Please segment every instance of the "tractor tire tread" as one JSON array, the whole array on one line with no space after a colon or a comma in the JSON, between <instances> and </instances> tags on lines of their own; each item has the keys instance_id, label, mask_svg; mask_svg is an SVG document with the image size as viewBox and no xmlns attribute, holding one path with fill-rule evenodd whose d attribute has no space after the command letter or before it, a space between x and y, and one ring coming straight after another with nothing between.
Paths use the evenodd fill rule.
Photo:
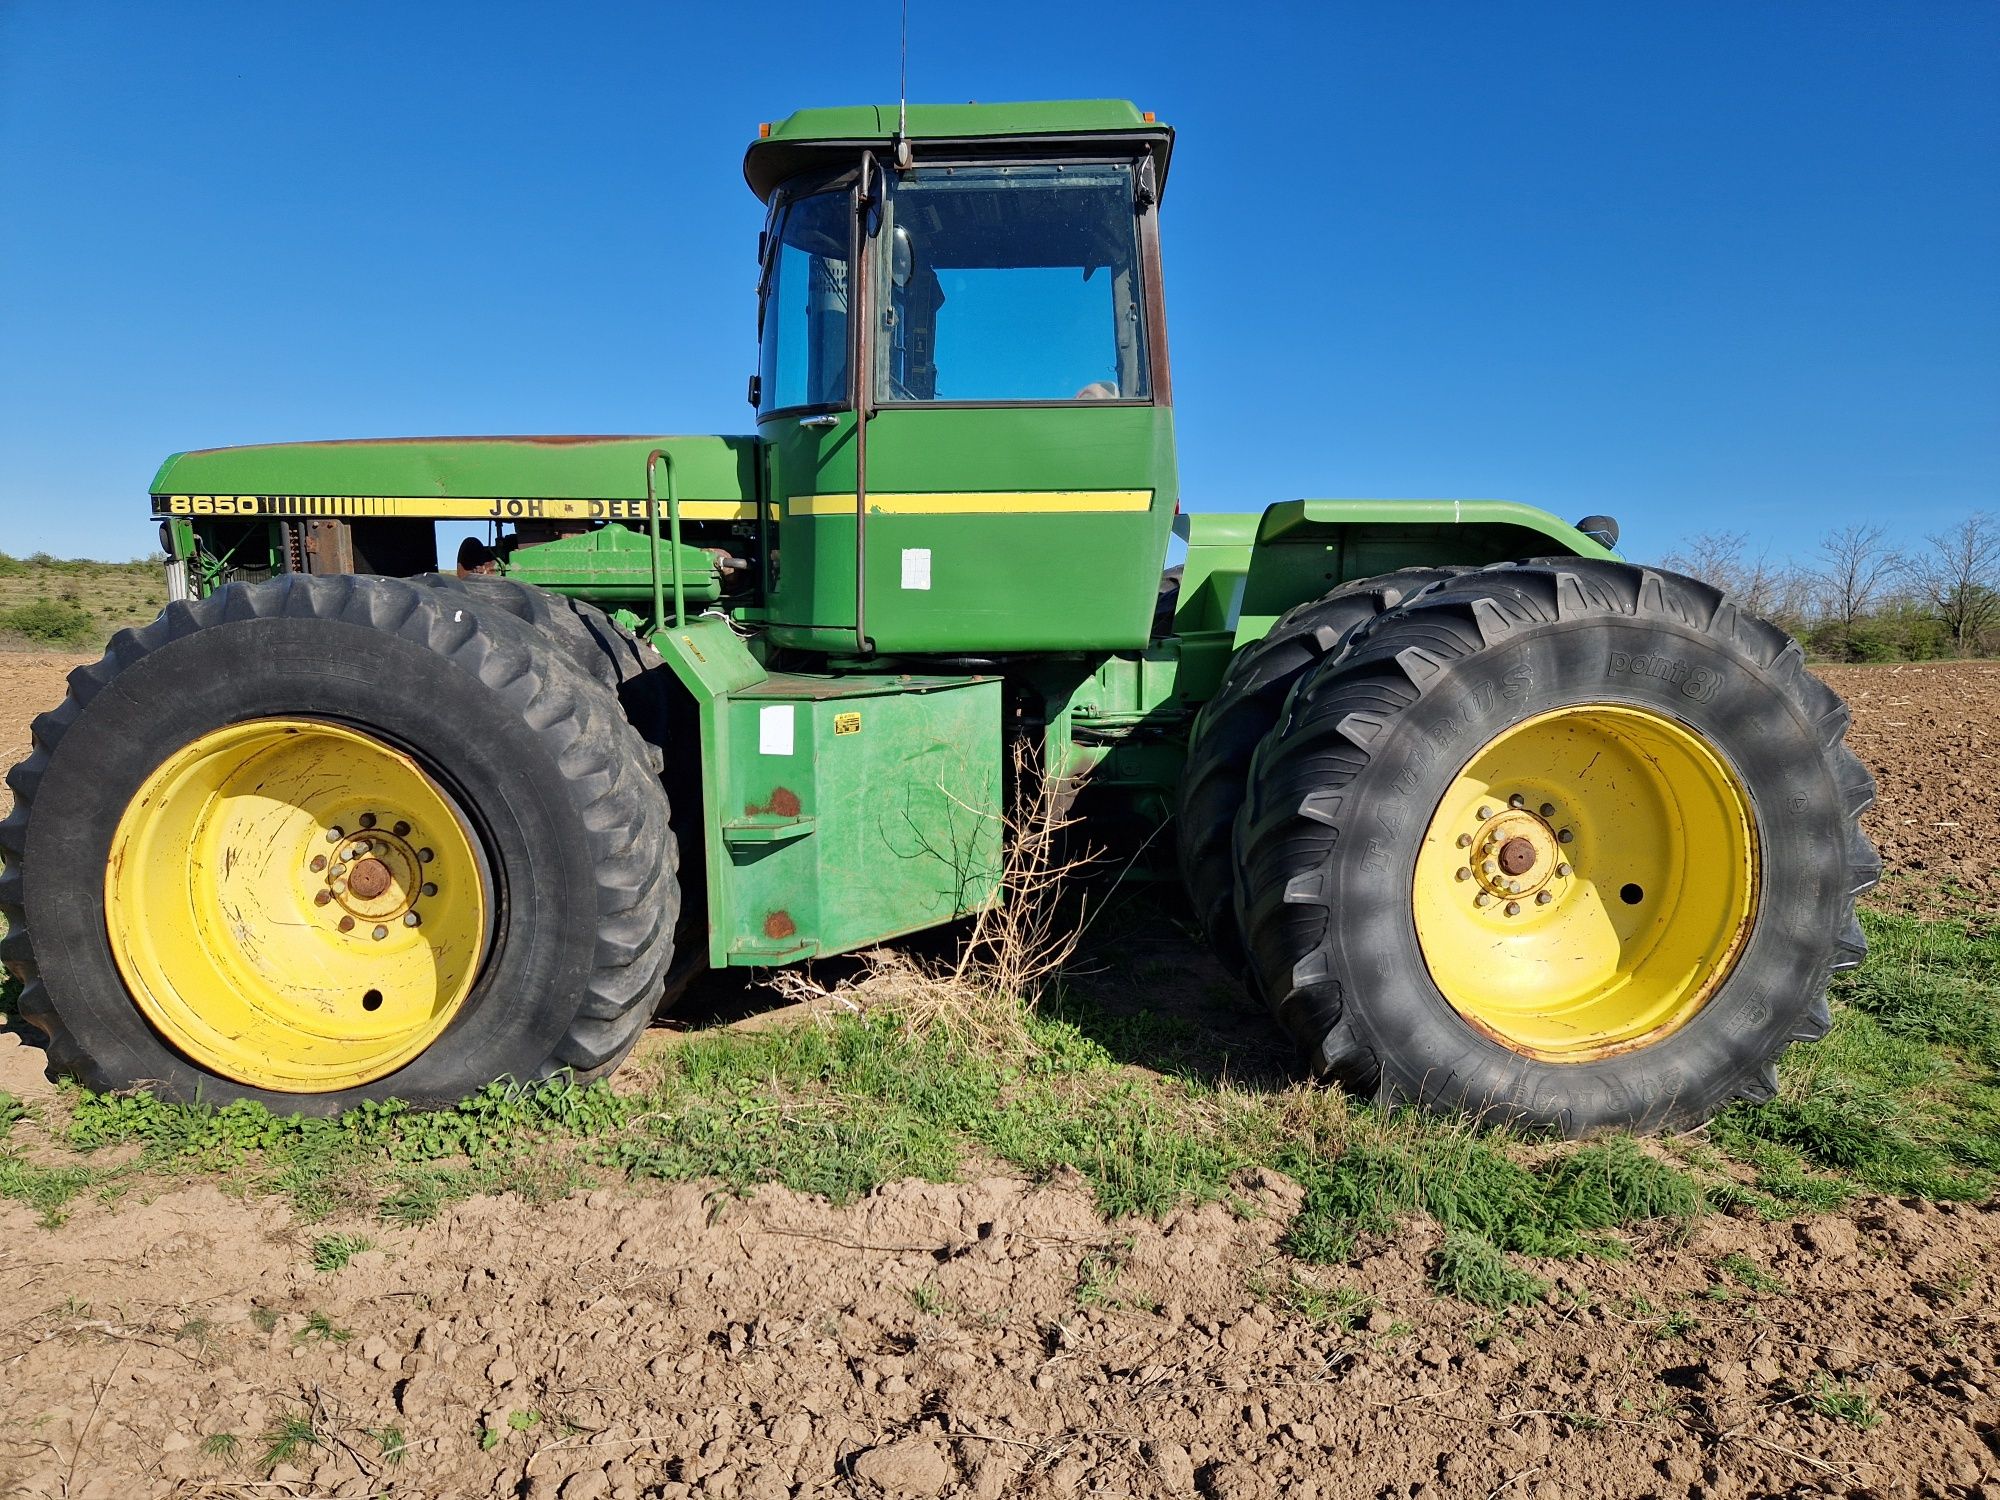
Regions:
<instances>
[{"instance_id":1,"label":"tractor tire tread","mask_svg":"<svg viewBox=\"0 0 2000 1500\"><path fill-rule=\"evenodd\" d=\"M16 1013L45 1039L52 1073L72 1075L96 1090L126 1087L139 1080L108 1075L75 1043L40 974L26 912L29 830L44 772L92 699L138 662L186 636L225 623L279 617L348 622L412 641L483 683L543 740L567 775L562 787L594 853L597 933L594 961L574 1018L529 1083L569 1071L583 1082L609 1071L629 1050L652 1015L679 908L677 856L666 797L656 774L656 754L627 719L604 672L591 670L578 649L578 631L546 631L502 600L502 590L462 590L469 607L448 609L442 589L421 581L371 577L283 575L262 584L232 584L203 600L175 602L150 624L117 632L100 661L72 672L66 702L34 720L30 754L6 776L16 804L0 827L0 912L9 926L0 954L22 985ZM318 1096L300 1095L299 1107L310 1109Z\"/></svg>"}]
</instances>

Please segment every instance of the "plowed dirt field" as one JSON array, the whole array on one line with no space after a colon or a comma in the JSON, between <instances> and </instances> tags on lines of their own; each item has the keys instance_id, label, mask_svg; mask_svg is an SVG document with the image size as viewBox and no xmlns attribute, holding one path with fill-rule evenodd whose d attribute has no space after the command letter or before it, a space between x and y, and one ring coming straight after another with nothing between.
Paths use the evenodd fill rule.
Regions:
<instances>
[{"instance_id":1,"label":"plowed dirt field","mask_svg":"<svg viewBox=\"0 0 2000 1500\"><path fill-rule=\"evenodd\" d=\"M107 1205L82 1197L58 1230L21 1204L0 1203L0 1495L119 1500L132 1496L528 1496L534 1500L1065 1495L1586 1500L1814 1495L2000 1497L2000 1210L1877 1198L1797 1225L1709 1215L1684 1243L1636 1243L1630 1258L1542 1264L1555 1289L1506 1327L1428 1286L1432 1225L1364 1244L1338 1280L1368 1300L1352 1325L1259 1292L1291 1274L1275 1245L1299 1190L1271 1173L1244 1180L1233 1203L1108 1224L1073 1174L1037 1182L998 1170L950 1185L894 1184L845 1209L772 1187L740 1199L694 1186L605 1188L538 1205L510 1197L465 1201L421 1227L301 1222L280 1199L230 1197L205 1181ZM1998 912L2000 665L1829 669L1855 709L1854 746L1882 783L1871 829L1890 863L1887 903L1918 911ZM30 717L59 699L71 657L0 655L0 760L25 752ZM46 1101L39 1052L0 1034L0 1090ZM342 1269L314 1270L312 1242L345 1229L373 1241ZM634 1062L679 1044L663 1026ZM311 1434L275 1456L290 1419Z\"/></svg>"}]
</instances>

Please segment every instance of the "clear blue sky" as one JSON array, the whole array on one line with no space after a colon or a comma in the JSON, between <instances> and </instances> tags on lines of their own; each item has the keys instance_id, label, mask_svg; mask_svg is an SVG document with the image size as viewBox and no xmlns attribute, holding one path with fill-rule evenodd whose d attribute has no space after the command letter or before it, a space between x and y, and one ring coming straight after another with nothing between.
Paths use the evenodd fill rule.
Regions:
<instances>
[{"instance_id":1,"label":"clear blue sky","mask_svg":"<svg viewBox=\"0 0 2000 1500\"><path fill-rule=\"evenodd\" d=\"M1823 527L1884 512L1911 534L2000 502L2000 5L1990 0L1422 3L948 6L914 0L910 90L922 100L1127 96L1181 130L1163 221L1184 492L1189 509L1245 509L1299 495L1499 497L1622 516L1629 551L1654 556L1697 529L1740 529L1774 550L1804 550ZM894 97L897 23L894 0L857 6L0 0L0 550L123 557L152 545L143 494L159 459L177 448L300 438L461 432L746 430L757 209L738 167L756 123L798 107Z\"/></svg>"}]
</instances>

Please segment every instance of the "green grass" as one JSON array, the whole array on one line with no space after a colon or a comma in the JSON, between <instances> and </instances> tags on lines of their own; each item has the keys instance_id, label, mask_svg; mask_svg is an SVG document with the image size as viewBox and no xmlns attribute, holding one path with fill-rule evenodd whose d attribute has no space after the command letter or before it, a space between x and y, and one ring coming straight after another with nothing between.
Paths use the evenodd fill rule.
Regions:
<instances>
[{"instance_id":1,"label":"green grass","mask_svg":"<svg viewBox=\"0 0 2000 1500\"><path fill-rule=\"evenodd\" d=\"M1111 1219L1215 1201L1252 1213L1250 1171L1275 1168L1304 1190L1280 1243L1300 1263L1347 1262L1364 1240L1428 1220L1445 1234L1431 1269L1439 1292L1494 1310L1542 1296L1541 1279L1523 1260L1625 1255L1635 1239L1675 1238L1712 1208L1747 1206L1772 1217L1835 1207L1861 1191L1983 1198L2000 1171L2000 939L1959 924L1868 914L1874 958L1836 985L1833 1030L1824 1044L1789 1053L1772 1103L1727 1109L1702 1138L1650 1146L1620 1136L1567 1146L1377 1110L1309 1086L1249 1091L1206 1082L1193 1067L1163 1077L1120 1061L1148 1036L1184 1041L1173 1027L1114 1024L1078 1005L993 1026L920 1025L893 1007L770 1030L694 1035L609 1085L491 1086L453 1109L427 1113L375 1103L330 1120L274 1116L258 1105L189 1106L72 1091L27 1113L0 1105L0 1195L23 1201L54 1226L80 1193L113 1194L148 1176L219 1176L238 1191L283 1194L307 1220L340 1214L419 1224L472 1193L511 1193L539 1202L601 1180L715 1181L734 1193L771 1181L842 1204L898 1178L946 1181L996 1160L1036 1178L1073 1170ZM1272 1299L1314 1320L1348 1321L1349 1307L1298 1278ZM311 1264L335 1273L368 1242L351 1232L313 1241ZM1079 1300L1118 1303L1114 1263L1081 1274ZM1769 1291L1756 1267L1724 1259L1718 1272L1751 1291Z\"/></svg>"},{"instance_id":2,"label":"green grass","mask_svg":"<svg viewBox=\"0 0 2000 1500\"><path fill-rule=\"evenodd\" d=\"M145 559L124 563L56 559L40 553L22 560L0 552L0 645L92 649L103 644L117 629L151 622L166 602L165 576L160 561Z\"/></svg>"},{"instance_id":3,"label":"green grass","mask_svg":"<svg viewBox=\"0 0 2000 1500\"><path fill-rule=\"evenodd\" d=\"M1964 922L1864 912L1872 953L1863 968L1835 980L1832 1030L1820 1044L1791 1050L1780 1065L1780 1096L1767 1105L1731 1107L1711 1126L1711 1137L1725 1152L1757 1168L1757 1188L1784 1205L1816 1210L1836 1207L1858 1191L1944 1199L1982 1200L1993 1192L2000 1170L2000 931L1979 931Z\"/></svg>"},{"instance_id":4,"label":"green grass","mask_svg":"<svg viewBox=\"0 0 2000 1500\"><path fill-rule=\"evenodd\" d=\"M278 1466L304 1457L309 1449L322 1445L322 1437L308 1415L294 1414L282 1418L262 1435L261 1440L265 1444L260 1466L267 1472Z\"/></svg>"},{"instance_id":5,"label":"green grass","mask_svg":"<svg viewBox=\"0 0 2000 1500\"><path fill-rule=\"evenodd\" d=\"M355 1255L373 1247L373 1241L365 1236L337 1234L319 1238L312 1245L309 1258L314 1269L323 1273L331 1273L345 1268Z\"/></svg>"},{"instance_id":6,"label":"green grass","mask_svg":"<svg viewBox=\"0 0 2000 1500\"><path fill-rule=\"evenodd\" d=\"M301 1331L295 1337L295 1342L302 1343L312 1341L344 1344L351 1341L354 1335L351 1330L339 1327L322 1311L316 1310L309 1314Z\"/></svg>"},{"instance_id":7,"label":"green grass","mask_svg":"<svg viewBox=\"0 0 2000 1500\"><path fill-rule=\"evenodd\" d=\"M1511 1264L1502 1250L1486 1237L1462 1230L1449 1231L1431 1261L1432 1286L1439 1292L1491 1310L1538 1301L1549 1291L1549 1282Z\"/></svg>"},{"instance_id":8,"label":"green grass","mask_svg":"<svg viewBox=\"0 0 2000 1500\"><path fill-rule=\"evenodd\" d=\"M1881 1414L1873 1398L1844 1377L1834 1377L1815 1371L1798 1389L1798 1396L1812 1412L1867 1430L1881 1422Z\"/></svg>"}]
</instances>

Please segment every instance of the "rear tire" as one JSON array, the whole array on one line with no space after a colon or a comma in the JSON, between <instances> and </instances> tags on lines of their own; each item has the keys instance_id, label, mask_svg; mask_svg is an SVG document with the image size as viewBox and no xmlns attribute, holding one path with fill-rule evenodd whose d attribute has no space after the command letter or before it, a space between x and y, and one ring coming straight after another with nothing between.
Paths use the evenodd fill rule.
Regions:
<instances>
[{"instance_id":1,"label":"rear tire","mask_svg":"<svg viewBox=\"0 0 2000 1500\"><path fill-rule=\"evenodd\" d=\"M617 1066L649 1020L669 958L679 901L669 807L647 750L605 685L516 615L469 591L461 604L415 582L377 577L285 577L170 606L152 625L115 636L103 661L72 673L65 703L34 721L32 754L8 775L17 804L0 829L0 907L10 927L0 952L23 985L19 1011L47 1040L51 1070L100 1089L146 1087L171 1100L256 1098L278 1112L334 1113L364 1099L394 1097L427 1106L450 1104L497 1078L597 1077ZM327 726L328 736L360 744L364 779L373 757L413 765L461 820L487 895L483 957L445 1024L411 1060L373 1077L378 1061L357 1061L352 1085L316 1088L302 1062L312 1027L293 1023L309 1006L258 1021L257 1044L202 1046L199 984L178 1000L131 976L134 952L155 937L115 928L106 913L130 881L110 860L123 841L178 816L172 803L134 805L176 760L257 724ZM228 907L250 953L275 951L335 905L291 904L284 882L317 879L303 860L271 859L271 906ZM220 861L182 855L192 898L206 901L234 869L226 846ZM239 785L296 824L320 790L287 799L256 785L251 762ZM286 961L303 997L315 948ZM193 1014L191 1029L170 1025L173 1014ZM420 920L404 938L428 936Z\"/></svg>"},{"instance_id":2,"label":"rear tire","mask_svg":"<svg viewBox=\"0 0 2000 1500\"><path fill-rule=\"evenodd\" d=\"M1503 566L1465 575L1386 613L1296 688L1282 722L1257 751L1237 839L1244 866L1241 915L1261 987L1316 1069L1366 1096L1578 1135L1605 1128L1674 1129L1694 1126L1730 1100L1773 1097L1776 1059L1788 1044L1825 1034L1829 977L1865 953L1853 899L1878 879L1880 863L1856 821L1873 800L1873 780L1843 744L1848 709L1806 670L1796 643L1703 583L1604 560L1565 559ZM1507 846L1487 849L1483 828L1510 820Z\"/></svg>"},{"instance_id":3,"label":"rear tire","mask_svg":"<svg viewBox=\"0 0 2000 1500\"><path fill-rule=\"evenodd\" d=\"M1233 844L1235 821L1244 801L1252 755L1276 723L1290 688L1315 665L1337 653L1354 630L1413 594L1463 570L1454 568L1412 568L1344 584L1325 596L1297 606L1280 618L1266 635L1232 656L1214 697L1202 709L1194 725L1176 813L1178 859L1186 891L1212 949L1233 973L1245 970L1245 955L1236 916L1237 864Z\"/></svg>"}]
</instances>

